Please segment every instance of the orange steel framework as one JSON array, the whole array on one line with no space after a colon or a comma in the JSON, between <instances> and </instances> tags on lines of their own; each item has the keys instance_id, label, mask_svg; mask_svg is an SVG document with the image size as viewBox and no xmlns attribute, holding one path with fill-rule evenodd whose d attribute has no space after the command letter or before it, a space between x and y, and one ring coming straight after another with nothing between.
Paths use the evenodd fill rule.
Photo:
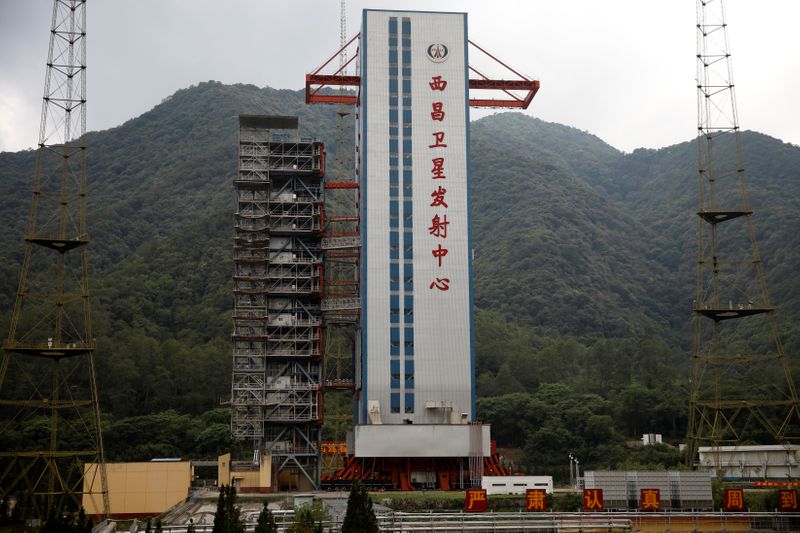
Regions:
<instances>
[{"instance_id":1,"label":"orange steel framework","mask_svg":"<svg viewBox=\"0 0 800 533\"><path fill-rule=\"evenodd\" d=\"M329 74L321 73L331 62L354 44L360 36L359 32L339 49L324 63L312 72L306 75L306 84L305 99L306 103L330 103L352 105L358 105L360 96L358 92L361 81L360 75L344 75L346 67L358 56L358 49L349 60L341 64L337 70ZM477 90L493 90L505 93L505 98L470 98L470 107L513 108L527 109L540 88L540 81L531 79L521 74L493 55L472 41L468 43L513 74L519 79L491 79L470 65L469 70L479 77L469 79L469 88ZM322 90L327 87L347 87L355 89L354 94L341 91L337 94L323 93ZM525 96L518 96L510 91L525 91Z\"/></svg>"},{"instance_id":2,"label":"orange steel framework","mask_svg":"<svg viewBox=\"0 0 800 533\"><path fill-rule=\"evenodd\" d=\"M414 490L410 472L430 473L435 480L435 486L441 490L468 487L475 467L489 475L510 475L509 469L501 463L493 442L490 456L482 458L364 458L348 455L344 441L325 441L321 447L322 464L328 465L321 477L321 485L329 487L346 486L357 479L371 486L397 490ZM329 215L323 234L322 247L329 274L326 279L322 313L326 321L326 342L331 343L332 326L360 327L360 310L358 268L360 257L358 206L360 202L358 167L354 168L354 179L347 178L347 170L342 163L343 148L341 130L337 139L337 179L346 181L323 181L323 187L330 192L352 190L354 195L354 215ZM338 104L339 125L341 129L347 106L355 106L357 123L361 76L347 74L348 67L358 56L357 44L360 37L359 32L346 42L342 34L341 47L319 67L306 76L306 103ZM517 79L492 79L470 66L469 71L479 77L469 80L469 89L501 91L505 96L501 98L469 98L470 107L518 108L527 109L540 88L540 82L524 76L473 42L468 43L514 75ZM343 358L333 357L334 348L329 343L325 357L325 390L342 389L354 392L352 368L342 369ZM322 73L338 56L340 66L332 73ZM340 266L338 274L331 272L331 264ZM347 52L355 43L356 47L349 60ZM511 91L525 91L522 97ZM342 439L337 424L337 439ZM322 92L335 87L339 90ZM359 157L357 145L354 156Z\"/></svg>"},{"instance_id":3,"label":"orange steel framework","mask_svg":"<svg viewBox=\"0 0 800 533\"><path fill-rule=\"evenodd\" d=\"M323 390L326 395L324 438L342 441L352 424L352 400L354 392L354 367L355 345L360 325L360 292L359 275L360 255L359 222L359 190L354 171L354 155L352 135L355 116L351 105L339 102L336 111L336 129L333 171L323 182L325 198L331 212L326 221L321 245L326 274L325 297L322 307L325 324L325 356L323 362ZM340 73L345 72L349 63L347 58L346 1L340 0L340 44L339 61ZM323 475L334 472L342 467L343 455L326 453L323 444L321 454ZM346 86L339 86L339 95L346 95Z\"/></svg>"},{"instance_id":4,"label":"orange steel framework","mask_svg":"<svg viewBox=\"0 0 800 533\"><path fill-rule=\"evenodd\" d=\"M435 481L433 486L424 487L447 491L469 487L469 465L465 458L453 457L395 457L367 458L347 455L345 443L330 442L322 451L323 455L337 455L343 457L344 465L333 474L323 474L322 485L331 488L349 486L352 482L357 480L370 487L406 491L412 491L416 488L412 478L412 472L417 473L430 474ZM483 458L483 471L486 476L507 476L512 473L501 461L492 441L491 455Z\"/></svg>"}]
</instances>

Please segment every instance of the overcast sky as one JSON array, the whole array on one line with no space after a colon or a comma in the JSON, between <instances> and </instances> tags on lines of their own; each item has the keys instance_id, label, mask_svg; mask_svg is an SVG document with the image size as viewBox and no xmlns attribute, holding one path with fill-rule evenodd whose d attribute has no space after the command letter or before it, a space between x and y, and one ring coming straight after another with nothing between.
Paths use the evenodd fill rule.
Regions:
<instances>
[{"instance_id":1,"label":"overcast sky","mask_svg":"<svg viewBox=\"0 0 800 533\"><path fill-rule=\"evenodd\" d=\"M363 8L468 11L470 38L518 70L541 80L541 89L527 114L591 132L625 152L640 147L656 148L691 139L696 132L695 73L695 0L584 0L474 1L347 0L348 35L358 32ZM319 65L339 47L339 0L93 0L87 4L88 129L107 130L147 111L176 90L207 80L294 89L302 89L305 74ZM741 126L800 145L800 41L796 28L800 12L799 0L728 0L726 7ZM37 144L39 120L52 7L52 0L0 0L0 151L14 151Z\"/></svg>"}]
</instances>

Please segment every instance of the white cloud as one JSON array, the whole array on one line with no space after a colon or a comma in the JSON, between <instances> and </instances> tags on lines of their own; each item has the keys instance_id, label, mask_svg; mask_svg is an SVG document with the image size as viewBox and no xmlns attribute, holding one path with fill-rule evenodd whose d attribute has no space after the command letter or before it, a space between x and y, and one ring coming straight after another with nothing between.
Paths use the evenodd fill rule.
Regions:
<instances>
[{"instance_id":1,"label":"white cloud","mask_svg":"<svg viewBox=\"0 0 800 533\"><path fill-rule=\"evenodd\" d=\"M33 107L36 100L31 98L31 95L25 93L11 83L0 81L0 135L0 151L16 151L36 145L38 141L39 119L39 110Z\"/></svg>"},{"instance_id":2,"label":"white cloud","mask_svg":"<svg viewBox=\"0 0 800 533\"><path fill-rule=\"evenodd\" d=\"M601 3L596 0L466 1L442 0L433 5L437 10L469 12L470 37L512 66L541 79L542 89L528 112L545 120L564 123L594 133L614 146L629 151L637 147L658 147L688 140L695 132L695 12L692 0L615 0ZM88 4L88 123L91 130L113 127L144 112L180 88L211 79L300 90L305 75L335 52L339 41L339 2L303 0L230 0L223 3L210 0L138 0L134 2L100 2ZM795 0L730 0L726 3L741 125L800 145L800 127L795 119L800 113L800 44L792 27L800 16L800 3ZM9 80L0 87L0 151L35 145L51 5L47 0L0 2L0 49L14 51L0 55L0 80ZM431 9L430 0L349 0L348 5L348 34L358 32L362 8L405 9Z\"/></svg>"}]
</instances>

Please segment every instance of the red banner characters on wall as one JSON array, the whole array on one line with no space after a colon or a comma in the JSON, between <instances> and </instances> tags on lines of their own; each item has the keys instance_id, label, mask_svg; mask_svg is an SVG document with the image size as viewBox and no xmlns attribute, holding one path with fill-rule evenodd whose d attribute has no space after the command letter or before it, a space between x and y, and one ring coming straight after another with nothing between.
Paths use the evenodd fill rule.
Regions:
<instances>
[{"instance_id":1,"label":"red banner characters on wall","mask_svg":"<svg viewBox=\"0 0 800 533\"><path fill-rule=\"evenodd\" d=\"M800 509L798 505L797 491L793 489L783 489L778 491L779 501L779 511L784 512L796 512Z\"/></svg>"},{"instance_id":2,"label":"red banner characters on wall","mask_svg":"<svg viewBox=\"0 0 800 533\"><path fill-rule=\"evenodd\" d=\"M640 507L642 511L659 511L661 508L660 489L650 489L646 488L640 490Z\"/></svg>"},{"instance_id":3,"label":"red banner characters on wall","mask_svg":"<svg viewBox=\"0 0 800 533\"><path fill-rule=\"evenodd\" d=\"M526 489L526 511L546 511L547 509L546 489Z\"/></svg>"},{"instance_id":4,"label":"red banner characters on wall","mask_svg":"<svg viewBox=\"0 0 800 533\"><path fill-rule=\"evenodd\" d=\"M742 512L745 510L744 491L742 488L724 488L723 509L726 511Z\"/></svg>"},{"instance_id":5,"label":"red banner characters on wall","mask_svg":"<svg viewBox=\"0 0 800 533\"><path fill-rule=\"evenodd\" d=\"M583 509L589 511L604 510L603 493L603 489L583 489Z\"/></svg>"},{"instance_id":6,"label":"red banner characters on wall","mask_svg":"<svg viewBox=\"0 0 800 533\"><path fill-rule=\"evenodd\" d=\"M465 511L476 512L485 512L488 508L488 504L487 491L484 489L467 489L465 501Z\"/></svg>"}]
</instances>

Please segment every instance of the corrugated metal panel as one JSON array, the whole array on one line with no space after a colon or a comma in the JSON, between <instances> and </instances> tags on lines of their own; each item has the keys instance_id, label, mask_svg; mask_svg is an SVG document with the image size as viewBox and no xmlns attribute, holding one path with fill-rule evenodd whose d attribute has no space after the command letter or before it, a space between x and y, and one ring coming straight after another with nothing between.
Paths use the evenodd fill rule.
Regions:
<instances>
[{"instance_id":1,"label":"corrugated metal panel","mask_svg":"<svg viewBox=\"0 0 800 533\"><path fill-rule=\"evenodd\" d=\"M617 471L588 471L583 474L586 488L599 488L603 489L606 508L628 508L639 507L641 489L653 488L659 489L662 509L703 509L712 507L711 477L705 472L679 472Z\"/></svg>"}]
</instances>

